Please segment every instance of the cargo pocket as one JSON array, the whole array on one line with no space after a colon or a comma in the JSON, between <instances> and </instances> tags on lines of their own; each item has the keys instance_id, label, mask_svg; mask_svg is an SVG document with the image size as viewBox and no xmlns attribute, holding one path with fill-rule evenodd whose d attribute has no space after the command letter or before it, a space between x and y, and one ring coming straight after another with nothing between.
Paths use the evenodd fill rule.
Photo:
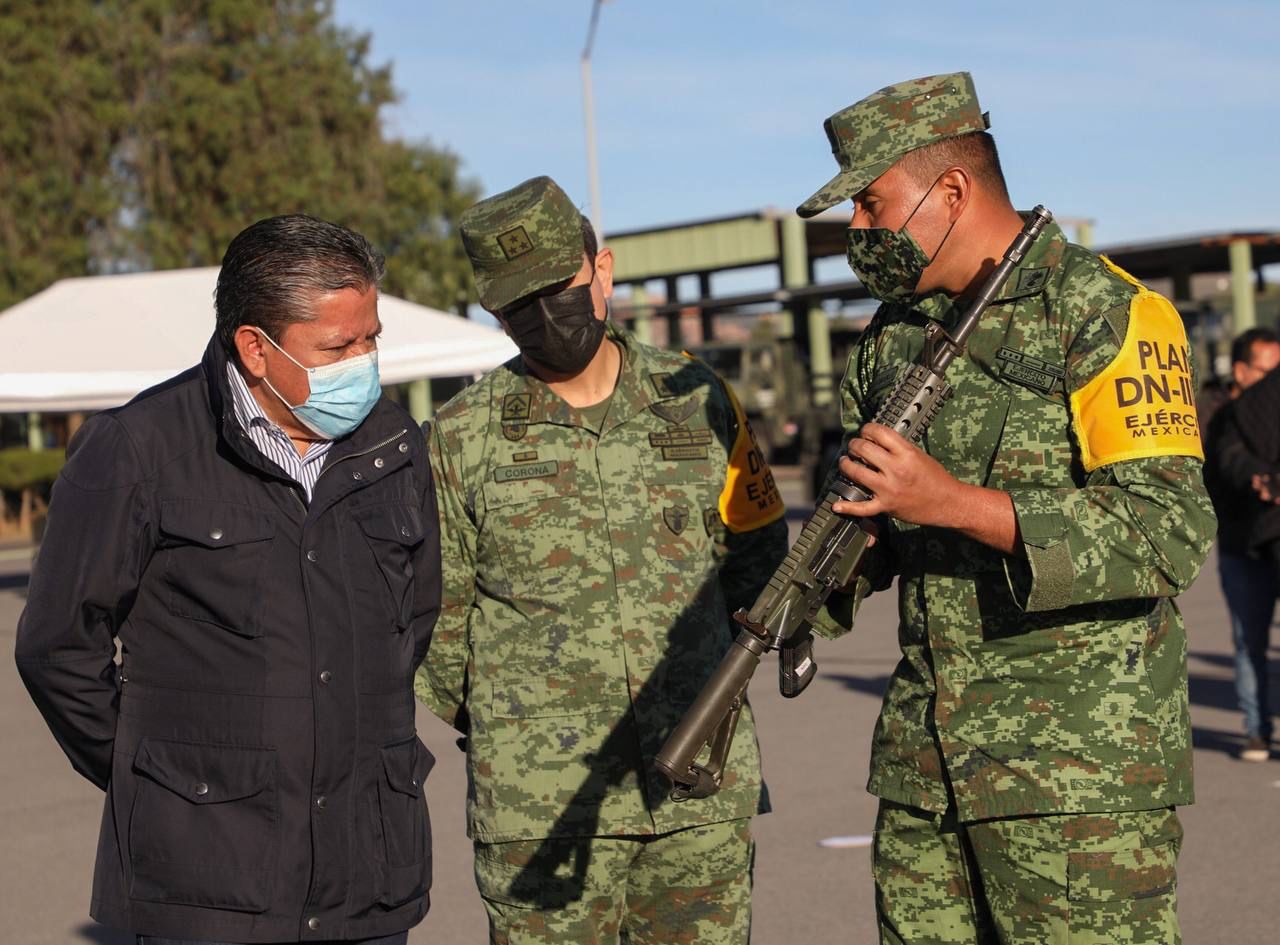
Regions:
<instances>
[{"instance_id":1,"label":"cargo pocket","mask_svg":"<svg viewBox=\"0 0 1280 945\"><path fill-rule=\"evenodd\" d=\"M384 775L379 779L376 794L378 809L375 824L381 835L378 847L382 859L379 901L386 906L398 906L424 894L431 886L430 854L431 834L423 783L436 760L416 736L409 741L384 747L380 751Z\"/></svg>"},{"instance_id":2,"label":"cargo pocket","mask_svg":"<svg viewBox=\"0 0 1280 945\"><path fill-rule=\"evenodd\" d=\"M275 751L143 738L132 765L138 782L129 825L130 897L135 900L181 904L254 913L264 912L270 907L278 846L278 812Z\"/></svg>"},{"instance_id":3,"label":"cargo pocket","mask_svg":"<svg viewBox=\"0 0 1280 945\"><path fill-rule=\"evenodd\" d=\"M489 908L545 911L581 906L584 900L608 893L606 870L591 870L593 837L551 837L542 839L491 843L475 842L474 869L477 889Z\"/></svg>"},{"instance_id":4,"label":"cargo pocket","mask_svg":"<svg viewBox=\"0 0 1280 945\"><path fill-rule=\"evenodd\" d=\"M621 684L611 688L611 680L606 674L584 674L569 676L554 675L496 679L491 684L491 714L497 719L520 719L553 718L569 716L581 717L617 709L609 704L609 696L616 696L624 706L627 698Z\"/></svg>"},{"instance_id":5,"label":"cargo pocket","mask_svg":"<svg viewBox=\"0 0 1280 945\"><path fill-rule=\"evenodd\" d=\"M1155 898L1174 892L1178 846L1177 842L1166 842L1155 846L1111 852L1073 852L1068 855L1068 898L1074 902L1106 903Z\"/></svg>"},{"instance_id":6,"label":"cargo pocket","mask_svg":"<svg viewBox=\"0 0 1280 945\"><path fill-rule=\"evenodd\" d=\"M423 540L424 529L420 510L412 506L396 504L361 508L352 513L364 536L372 557L372 564L378 572L378 579L363 584L363 590L371 595L365 603L387 617L391 630L404 631L412 621L413 596L412 591L414 576L412 562L413 549Z\"/></svg>"},{"instance_id":7,"label":"cargo pocket","mask_svg":"<svg viewBox=\"0 0 1280 945\"><path fill-rule=\"evenodd\" d=\"M256 638L263 633L259 620L258 591L266 569L266 559L276 527L268 512L234 504L190 499L163 501L159 521L158 561L162 564L167 607L174 616L210 623L243 637Z\"/></svg>"}]
</instances>

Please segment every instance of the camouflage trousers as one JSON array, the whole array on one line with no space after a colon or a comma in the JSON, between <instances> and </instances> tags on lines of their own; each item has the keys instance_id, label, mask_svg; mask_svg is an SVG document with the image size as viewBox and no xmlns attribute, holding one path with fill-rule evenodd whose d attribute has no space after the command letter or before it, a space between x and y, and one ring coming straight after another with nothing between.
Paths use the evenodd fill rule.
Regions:
<instances>
[{"instance_id":1,"label":"camouflage trousers","mask_svg":"<svg viewBox=\"0 0 1280 945\"><path fill-rule=\"evenodd\" d=\"M496 945L607 945L744 945L749 940L751 883L754 848L748 819L678 830L654 837L606 837L556 838L498 843L475 843L475 875L490 922L490 941Z\"/></svg>"},{"instance_id":2,"label":"camouflage trousers","mask_svg":"<svg viewBox=\"0 0 1280 945\"><path fill-rule=\"evenodd\" d=\"M881 945L1136 945L1177 945L1181 940L1175 909L1175 865L1183 833L1174 809L1097 814L1038 816L958 823L953 814L940 815L881 800L872 857Z\"/></svg>"}]
</instances>

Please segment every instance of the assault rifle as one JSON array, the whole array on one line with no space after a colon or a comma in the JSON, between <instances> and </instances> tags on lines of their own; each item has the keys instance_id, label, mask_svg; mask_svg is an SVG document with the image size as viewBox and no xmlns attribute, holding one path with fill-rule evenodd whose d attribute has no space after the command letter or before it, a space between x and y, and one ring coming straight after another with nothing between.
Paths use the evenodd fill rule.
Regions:
<instances>
[{"instance_id":1,"label":"assault rifle","mask_svg":"<svg viewBox=\"0 0 1280 945\"><path fill-rule=\"evenodd\" d=\"M832 503L842 500L863 501L872 495L838 473L787 555L749 611L739 610L733 617L742 628L719 666L656 756L655 767L673 783L673 800L708 797L719 789L748 684L764 653L780 649L779 687L787 698L798 696L816 675L809 622L833 590L847 586L860 572L870 541L858 518L834 513ZM1053 216L1042 206L1038 206L950 333L936 322L929 322L920 359L908 366L874 420L916 444L953 391L943 378L951 362L963 351L967 339L1012 272ZM705 747L711 748L706 765L695 761Z\"/></svg>"}]
</instances>

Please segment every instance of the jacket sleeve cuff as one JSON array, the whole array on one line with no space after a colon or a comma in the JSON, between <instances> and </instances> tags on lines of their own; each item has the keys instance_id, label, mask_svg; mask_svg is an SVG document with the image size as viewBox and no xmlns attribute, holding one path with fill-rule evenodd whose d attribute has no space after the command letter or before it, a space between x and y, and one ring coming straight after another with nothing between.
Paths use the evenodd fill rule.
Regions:
<instances>
[{"instance_id":1,"label":"jacket sleeve cuff","mask_svg":"<svg viewBox=\"0 0 1280 945\"><path fill-rule=\"evenodd\" d=\"M1006 557L1005 570L1009 586L1015 600L1026 613L1059 609L1071 604L1074 584L1074 566L1069 543L1069 522L1061 510L1056 492L1052 490L1018 490L1010 492L1019 528L1024 557Z\"/></svg>"}]
</instances>

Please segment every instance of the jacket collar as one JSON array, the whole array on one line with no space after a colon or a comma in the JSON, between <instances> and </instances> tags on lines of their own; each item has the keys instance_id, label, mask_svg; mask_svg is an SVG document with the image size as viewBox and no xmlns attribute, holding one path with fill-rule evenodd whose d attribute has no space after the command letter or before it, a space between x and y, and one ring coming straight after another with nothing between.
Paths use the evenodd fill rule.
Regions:
<instances>
[{"instance_id":1,"label":"jacket collar","mask_svg":"<svg viewBox=\"0 0 1280 945\"><path fill-rule=\"evenodd\" d=\"M503 425L517 426L544 423L566 426L585 426L581 413L562 399L544 382L531 373L521 357L517 357L506 365L510 375L509 384L495 386L495 400L493 407ZM619 346L622 362L603 433L616 427L647 408L652 403L676 396L673 392L660 390L654 378L662 376L646 373L643 352L631 334L610 320L606 326L606 338Z\"/></svg>"},{"instance_id":2,"label":"jacket collar","mask_svg":"<svg viewBox=\"0 0 1280 945\"><path fill-rule=\"evenodd\" d=\"M1053 284L1067 247L1068 241L1058 224L1050 222L1045 228L1009 276L1000 294L991 304L1000 304L1028 297L1043 292ZM946 323L958 306L956 300L942 292L935 292L913 303L909 310L921 313L931 319ZM1025 222L1031 214L1020 211L1020 215Z\"/></svg>"},{"instance_id":3,"label":"jacket collar","mask_svg":"<svg viewBox=\"0 0 1280 945\"><path fill-rule=\"evenodd\" d=\"M205 376L210 408L219 438L239 457L261 471L291 481L259 452L235 416L234 405L226 372L229 358L215 333L207 346L200 366ZM383 395L379 399L368 417L349 435L335 441L326 461L326 466L346 457L369 449L404 428L398 409Z\"/></svg>"}]
</instances>

